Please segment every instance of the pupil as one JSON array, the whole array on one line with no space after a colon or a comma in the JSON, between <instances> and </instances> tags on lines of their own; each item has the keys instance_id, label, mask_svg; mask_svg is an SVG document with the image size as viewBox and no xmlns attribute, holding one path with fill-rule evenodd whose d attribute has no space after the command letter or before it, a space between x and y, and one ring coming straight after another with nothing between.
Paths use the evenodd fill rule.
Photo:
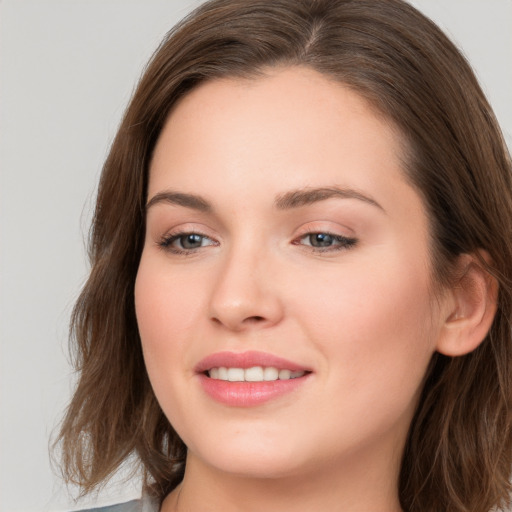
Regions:
<instances>
[{"instance_id":1,"label":"pupil","mask_svg":"<svg viewBox=\"0 0 512 512\"><path fill-rule=\"evenodd\" d=\"M182 239L182 246L186 249L192 249L200 246L201 244L202 239L201 235L195 234L191 234L184 236Z\"/></svg>"},{"instance_id":2,"label":"pupil","mask_svg":"<svg viewBox=\"0 0 512 512\"><path fill-rule=\"evenodd\" d=\"M327 234L323 233L319 233L312 235L310 241L312 246L317 247L327 247L331 245L333 241L333 239L332 235Z\"/></svg>"}]
</instances>

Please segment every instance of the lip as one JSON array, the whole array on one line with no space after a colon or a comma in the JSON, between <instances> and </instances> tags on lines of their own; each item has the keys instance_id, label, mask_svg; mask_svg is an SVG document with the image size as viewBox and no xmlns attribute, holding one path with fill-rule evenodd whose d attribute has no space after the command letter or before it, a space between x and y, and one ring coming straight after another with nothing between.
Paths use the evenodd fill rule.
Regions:
<instances>
[{"instance_id":1,"label":"lip","mask_svg":"<svg viewBox=\"0 0 512 512\"><path fill-rule=\"evenodd\" d=\"M251 407L258 406L293 392L307 383L311 376L311 370L304 366L272 354L255 351L248 351L243 353L221 352L208 356L199 362L195 368L202 388L208 396L217 402L233 407ZM256 366L271 366L280 369L288 369L292 371L307 371L305 375L294 379L256 382L231 382L208 377L206 373L209 369L218 367L249 368Z\"/></svg>"},{"instance_id":2,"label":"lip","mask_svg":"<svg viewBox=\"0 0 512 512\"><path fill-rule=\"evenodd\" d=\"M225 351L212 354L201 360L195 367L195 372L202 373L214 368L222 367L241 368L245 369L257 366L275 367L279 369L288 369L292 371L304 371L311 372L310 368L304 366L289 360L268 353L256 351L249 351L238 353Z\"/></svg>"}]
</instances>

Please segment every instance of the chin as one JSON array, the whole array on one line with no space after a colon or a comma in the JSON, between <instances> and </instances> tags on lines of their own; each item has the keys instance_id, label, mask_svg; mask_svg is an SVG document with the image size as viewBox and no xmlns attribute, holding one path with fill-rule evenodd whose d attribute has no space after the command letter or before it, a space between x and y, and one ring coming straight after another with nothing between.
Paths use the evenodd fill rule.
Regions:
<instances>
[{"instance_id":1,"label":"chin","mask_svg":"<svg viewBox=\"0 0 512 512\"><path fill-rule=\"evenodd\" d=\"M282 439L270 439L264 436L260 437L254 435L249 438L240 436L236 439L218 438L213 444L200 442L196 445L190 445L187 463L192 459L199 461L222 472L246 478L254 478L263 479L287 477L299 473L301 468L306 465L306 461L299 461L296 454L305 452L298 449L297 443L293 443L289 438L286 442Z\"/></svg>"}]
</instances>

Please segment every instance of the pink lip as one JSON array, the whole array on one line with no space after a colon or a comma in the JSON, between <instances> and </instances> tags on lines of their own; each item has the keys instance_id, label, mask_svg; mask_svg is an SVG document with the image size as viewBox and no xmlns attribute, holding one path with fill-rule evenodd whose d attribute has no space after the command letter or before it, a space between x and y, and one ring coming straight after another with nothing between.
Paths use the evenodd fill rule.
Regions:
<instances>
[{"instance_id":1,"label":"pink lip","mask_svg":"<svg viewBox=\"0 0 512 512\"><path fill-rule=\"evenodd\" d=\"M292 371L310 371L309 369L301 365L267 353L252 351L241 353L221 352L208 356L199 362L195 369L202 387L206 394L216 401L232 407L254 407L295 391L309 380L311 373L307 373L301 377L292 379L260 382L232 382L209 378L206 373L208 369L221 367L246 368L257 366L274 367L280 369L288 369Z\"/></svg>"},{"instance_id":2,"label":"pink lip","mask_svg":"<svg viewBox=\"0 0 512 512\"><path fill-rule=\"evenodd\" d=\"M257 351L247 351L242 353L226 352L215 353L205 358L198 363L195 368L196 372L201 373L211 369L221 367L242 368L246 369L256 366L274 367L280 369L288 369L292 371L310 371L310 369L299 364L271 354Z\"/></svg>"}]
</instances>

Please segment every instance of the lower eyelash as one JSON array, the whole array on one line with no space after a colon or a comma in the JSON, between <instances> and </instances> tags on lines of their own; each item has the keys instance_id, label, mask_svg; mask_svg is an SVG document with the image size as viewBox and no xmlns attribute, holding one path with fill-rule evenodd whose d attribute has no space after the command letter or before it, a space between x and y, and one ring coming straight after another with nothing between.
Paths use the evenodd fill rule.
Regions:
<instances>
[{"instance_id":1,"label":"lower eyelash","mask_svg":"<svg viewBox=\"0 0 512 512\"><path fill-rule=\"evenodd\" d=\"M353 247L357 244L358 240L354 238L350 238L342 236L336 236L334 237L337 241L342 243L343 244L338 247L343 248L348 248L346 249Z\"/></svg>"},{"instance_id":2,"label":"lower eyelash","mask_svg":"<svg viewBox=\"0 0 512 512\"><path fill-rule=\"evenodd\" d=\"M158 246L162 248L167 248L172 241L172 237L164 236L160 238L160 239L157 243Z\"/></svg>"},{"instance_id":3,"label":"lower eyelash","mask_svg":"<svg viewBox=\"0 0 512 512\"><path fill-rule=\"evenodd\" d=\"M319 253L332 252L344 250L348 250L356 246L358 242L357 238L351 238L327 232L309 232L311 233L306 233L297 239L298 241L295 245L302 245L298 242L308 236L314 235L319 233L329 235L335 240L341 244L328 247L316 247L312 245L303 245L311 251Z\"/></svg>"},{"instance_id":4,"label":"lower eyelash","mask_svg":"<svg viewBox=\"0 0 512 512\"><path fill-rule=\"evenodd\" d=\"M177 254L184 252L179 249L177 249L171 245L177 237L173 235L174 236L165 236L160 239L157 243L158 247L163 250L171 252Z\"/></svg>"},{"instance_id":5,"label":"lower eyelash","mask_svg":"<svg viewBox=\"0 0 512 512\"><path fill-rule=\"evenodd\" d=\"M178 238L184 234L174 234L172 235L166 235L162 236L158 242L158 245L163 248L168 248L172 242L173 242Z\"/></svg>"},{"instance_id":6,"label":"lower eyelash","mask_svg":"<svg viewBox=\"0 0 512 512\"><path fill-rule=\"evenodd\" d=\"M332 252L344 250L348 250L356 246L359 241L355 238L351 238L326 232L321 233L332 236L332 238L341 244L330 247L317 247L310 245L304 245L306 247L313 252L321 253L328 252ZM162 236L158 243L159 247L172 253L186 255L191 254L201 248L187 249L180 249L171 245L175 240L192 233L188 232L180 232ZM317 234L317 232L313 232L309 233L305 233L294 242L294 245L303 245L298 243L304 238L311 235ZM193 233L204 237L208 236L198 232Z\"/></svg>"},{"instance_id":7,"label":"lower eyelash","mask_svg":"<svg viewBox=\"0 0 512 512\"><path fill-rule=\"evenodd\" d=\"M348 250L352 248L357 244L357 240L353 238L348 238L340 236L336 236L335 239L336 241L340 242L340 245L330 247L322 248L317 247L313 247L314 250L321 252L330 250L333 251Z\"/></svg>"},{"instance_id":8,"label":"lower eyelash","mask_svg":"<svg viewBox=\"0 0 512 512\"><path fill-rule=\"evenodd\" d=\"M186 231L165 235L160 238L158 245L161 249L177 254L186 255L194 253L199 248L187 249L180 249L171 245L173 242L181 237L192 234L192 232ZM200 235L198 236L207 237L204 234L194 231L193 234Z\"/></svg>"}]
</instances>

